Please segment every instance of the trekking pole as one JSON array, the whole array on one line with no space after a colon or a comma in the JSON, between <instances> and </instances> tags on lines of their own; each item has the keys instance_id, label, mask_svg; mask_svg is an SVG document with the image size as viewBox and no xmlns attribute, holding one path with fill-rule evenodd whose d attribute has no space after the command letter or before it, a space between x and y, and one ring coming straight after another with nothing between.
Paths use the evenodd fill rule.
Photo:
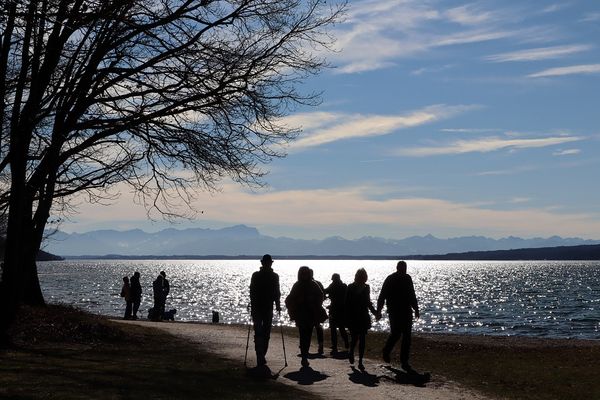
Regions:
<instances>
[{"instance_id":1,"label":"trekking pole","mask_svg":"<svg viewBox=\"0 0 600 400\"><path fill-rule=\"evenodd\" d=\"M283 325L281 321L281 315L279 315L280 330L281 334L283 350L285 366L286 367L288 366L286 353L284 337L283 329Z\"/></svg>"},{"instance_id":2,"label":"trekking pole","mask_svg":"<svg viewBox=\"0 0 600 400\"><path fill-rule=\"evenodd\" d=\"M245 354L244 362L244 366L247 367L247 356L248 352L249 344L250 331L252 326L250 323L248 326L247 340ZM247 309L248 313L250 309L250 304L248 304Z\"/></svg>"}]
</instances>

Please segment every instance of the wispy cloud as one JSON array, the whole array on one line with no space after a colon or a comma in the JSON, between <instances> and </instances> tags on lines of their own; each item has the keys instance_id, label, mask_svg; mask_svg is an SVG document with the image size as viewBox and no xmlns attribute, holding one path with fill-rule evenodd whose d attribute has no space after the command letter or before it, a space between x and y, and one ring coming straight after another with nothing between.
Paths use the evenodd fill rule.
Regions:
<instances>
[{"instance_id":1,"label":"wispy cloud","mask_svg":"<svg viewBox=\"0 0 600 400\"><path fill-rule=\"evenodd\" d=\"M578 65L563 67L552 68L528 75L528 77L534 78L547 77L583 74L591 74L600 73L600 64L586 64L582 65Z\"/></svg>"},{"instance_id":2,"label":"wispy cloud","mask_svg":"<svg viewBox=\"0 0 600 400\"><path fill-rule=\"evenodd\" d=\"M469 140L458 140L446 145L402 149L394 151L395 155L418 157L441 155L447 155L471 153L475 152L484 153L506 149L517 149L538 148L568 143L585 139L581 137L559 136L557 137L535 138L513 138L493 137L481 138Z\"/></svg>"},{"instance_id":3,"label":"wispy cloud","mask_svg":"<svg viewBox=\"0 0 600 400\"><path fill-rule=\"evenodd\" d=\"M594 47L590 45L567 45L565 46L557 46L547 47L528 49L491 55L484 58L486 60L494 62L512 62L533 61L558 58L580 52L586 51Z\"/></svg>"},{"instance_id":4,"label":"wispy cloud","mask_svg":"<svg viewBox=\"0 0 600 400\"><path fill-rule=\"evenodd\" d=\"M336 113L306 113L294 115L281 121L285 124L291 126L301 126L306 133L290 145L291 149L295 150L322 145L327 143L354 138L379 136L388 134L398 130L418 126L452 117L480 107L475 105L458 105L454 106L444 105L435 105L400 115L371 115Z\"/></svg>"},{"instance_id":5,"label":"wispy cloud","mask_svg":"<svg viewBox=\"0 0 600 400\"><path fill-rule=\"evenodd\" d=\"M553 153L554 156L560 156L575 155L581 153L581 150L579 149L566 149L564 150L560 150Z\"/></svg>"},{"instance_id":6,"label":"wispy cloud","mask_svg":"<svg viewBox=\"0 0 600 400\"><path fill-rule=\"evenodd\" d=\"M515 16L513 12L492 10L479 4L470 4L452 8L445 8L431 3L418 0L369 0L352 2L347 19L334 33L337 39L336 46L340 51L329 58L339 67L334 72L341 73L354 73L386 68L397 64L400 59L410 57L428 52L438 47L461 45L516 37L529 38L536 36L535 31L537 27L522 29L514 27Z\"/></svg>"},{"instance_id":7,"label":"wispy cloud","mask_svg":"<svg viewBox=\"0 0 600 400\"><path fill-rule=\"evenodd\" d=\"M600 21L600 12L592 12L584 15L584 17L579 21L584 22L593 22Z\"/></svg>"},{"instance_id":8,"label":"wispy cloud","mask_svg":"<svg viewBox=\"0 0 600 400\"><path fill-rule=\"evenodd\" d=\"M454 133L480 133L499 132L503 130L496 128L495 128L445 128L440 130L443 132Z\"/></svg>"},{"instance_id":9,"label":"wispy cloud","mask_svg":"<svg viewBox=\"0 0 600 400\"><path fill-rule=\"evenodd\" d=\"M310 237L319 237L319 232L342 234L347 237L369 235L381 236L393 231L393 237L399 237L398 226L402 227L405 236L421 232L449 232L453 235L459 235L463 232L476 232L489 235L580 235L594 237L600 236L600 216L587 213L560 213L558 209L526 207L525 199L509 202L513 209L494 209L488 204L451 201L441 198L412 196L408 194L390 193L389 189L375 186L359 186L318 189L249 192L244 190L238 185L224 185L222 192L212 194L200 193L197 200L197 207L204 210L203 218L223 224L245 224L259 227L263 233L269 233L269 227L285 228L288 236L296 237L295 232L306 230L311 232ZM91 226L95 220L106 223L123 214L130 221L137 217L142 222L146 217L144 210L135 211L130 200L124 197L112 207L82 206L77 227Z\"/></svg>"},{"instance_id":10,"label":"wispy cloud","mask_svg":"<svg viewBox=\"0 0 600 400\"><path fill-rule=\"evenodd\" d=\"M542 9L542 13L553 13L561 10L570 6L571 4L568 2L564 2L562 3L558 3L552 4Z\"/></svg>"}]
</instances>

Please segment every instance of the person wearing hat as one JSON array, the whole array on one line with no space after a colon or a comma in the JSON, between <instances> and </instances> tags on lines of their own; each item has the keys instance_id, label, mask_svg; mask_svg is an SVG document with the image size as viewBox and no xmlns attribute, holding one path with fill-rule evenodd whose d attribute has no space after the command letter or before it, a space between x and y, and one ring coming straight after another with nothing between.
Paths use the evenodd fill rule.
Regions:
<instances>
[{"instance_id":1,"label":"person wearing hat","mask_svg":"<svg viewBox=\"0 0 600 400\"><path fill-rule=\"evenodd\" d=\"M254 272L251 278L250 289L250 304L254 330L254 337L257 365L262 366L266 364L266 355L269 343L273 314L273 303L277 312L281 312L280 301L281 292L280 294L279 275L272 270L273 259L269 254L265 254L261 260L261 267L259 271Z\"/></svg>"}]
</instances>

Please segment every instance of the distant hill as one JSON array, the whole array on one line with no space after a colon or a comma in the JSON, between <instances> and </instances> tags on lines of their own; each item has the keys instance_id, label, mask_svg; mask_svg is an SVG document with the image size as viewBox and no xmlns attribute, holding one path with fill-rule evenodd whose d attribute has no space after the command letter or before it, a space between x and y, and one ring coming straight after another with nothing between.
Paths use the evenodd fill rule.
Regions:
<instances>
[{"instance_id":1,"label":"distant hill","mask_svg":"<svg viewBox=\"0 0 600 400\"><path fill-rule=\"evenodd\" d=\"M242 255L258 255L269 253L284 257L298 256L331 257L347 256L351 257L372 256L376 257L393 258L409 254L425 255L432 254L453 254L469 252L482 252L515 249L589 245L600 244L600 241L577 238L565 238L557 237L524 239L513 236L497 239L480 236L472 236L442 239L430 235L409 237L404 239L388 239L369 236L352 240L337 236L319 240L306 240L262 235L256 228L240 225L219 229L167 229L152 233L145 232L139 229L126 231L102 230L80 233L56 232L48 241L46 250L65 257L90 256L136 257L142 255L149 257L205 257L211 255L234 257Z\"/></svg>"},{"instance_id":2,"label":"distant hill","mask_svg":"<svg viewBox=\"0 0 600 400\"><path fill-rule=\"evenodd\" d=\"M580 245L578 246L566 246L535 248L529 248L506 250L484 251L456 253L429 255L413 255L401 257L406 259L427 260L500 260L504 261L517 260L600 260L600 245Z\"/></svg>"}]
</instances>

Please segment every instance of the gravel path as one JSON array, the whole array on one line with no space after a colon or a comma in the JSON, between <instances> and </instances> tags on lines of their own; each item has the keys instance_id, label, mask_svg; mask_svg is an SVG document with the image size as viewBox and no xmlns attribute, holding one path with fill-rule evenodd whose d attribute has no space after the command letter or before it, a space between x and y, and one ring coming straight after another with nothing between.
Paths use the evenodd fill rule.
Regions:
<instances>
[{"instance_id":1,"label":"gravel path","mask_svg":"<svg viewBox=\"0 0 600 400\"><path fill-rule=\"evenodd\" d=\"M400 371L392 369L389 365L384 365L379 361L366 359L364 363L366 368L365 372L352 368L346 359L336 359L326 353L326 357L316 356L310 360L310 368L301 369L298 353L298 337L284 336L288 366L284 368L282 337L279 329L275 327L271 335L271 341L267 358L268 365L274 375L281 370L276 380L283 384L295 386L320 396L325 399L335 399L346 400L350 392L353 398L374 400L395 399L421 399L425 400L444 399L485 400L489 398L464 388L454 382L450 382L437 375L433 374L430 382L418 387L412 378ZM237 326L218 324L180 323L158 323L146 321L118 321L120 322L154 327L196 343L204 349L233 360L239 360L241 365L244 360L248 329ZM247 364L251 367L256 365L251 332ZM314 344L311 351L316 351Z\"/></svg>"}]
</instances>

